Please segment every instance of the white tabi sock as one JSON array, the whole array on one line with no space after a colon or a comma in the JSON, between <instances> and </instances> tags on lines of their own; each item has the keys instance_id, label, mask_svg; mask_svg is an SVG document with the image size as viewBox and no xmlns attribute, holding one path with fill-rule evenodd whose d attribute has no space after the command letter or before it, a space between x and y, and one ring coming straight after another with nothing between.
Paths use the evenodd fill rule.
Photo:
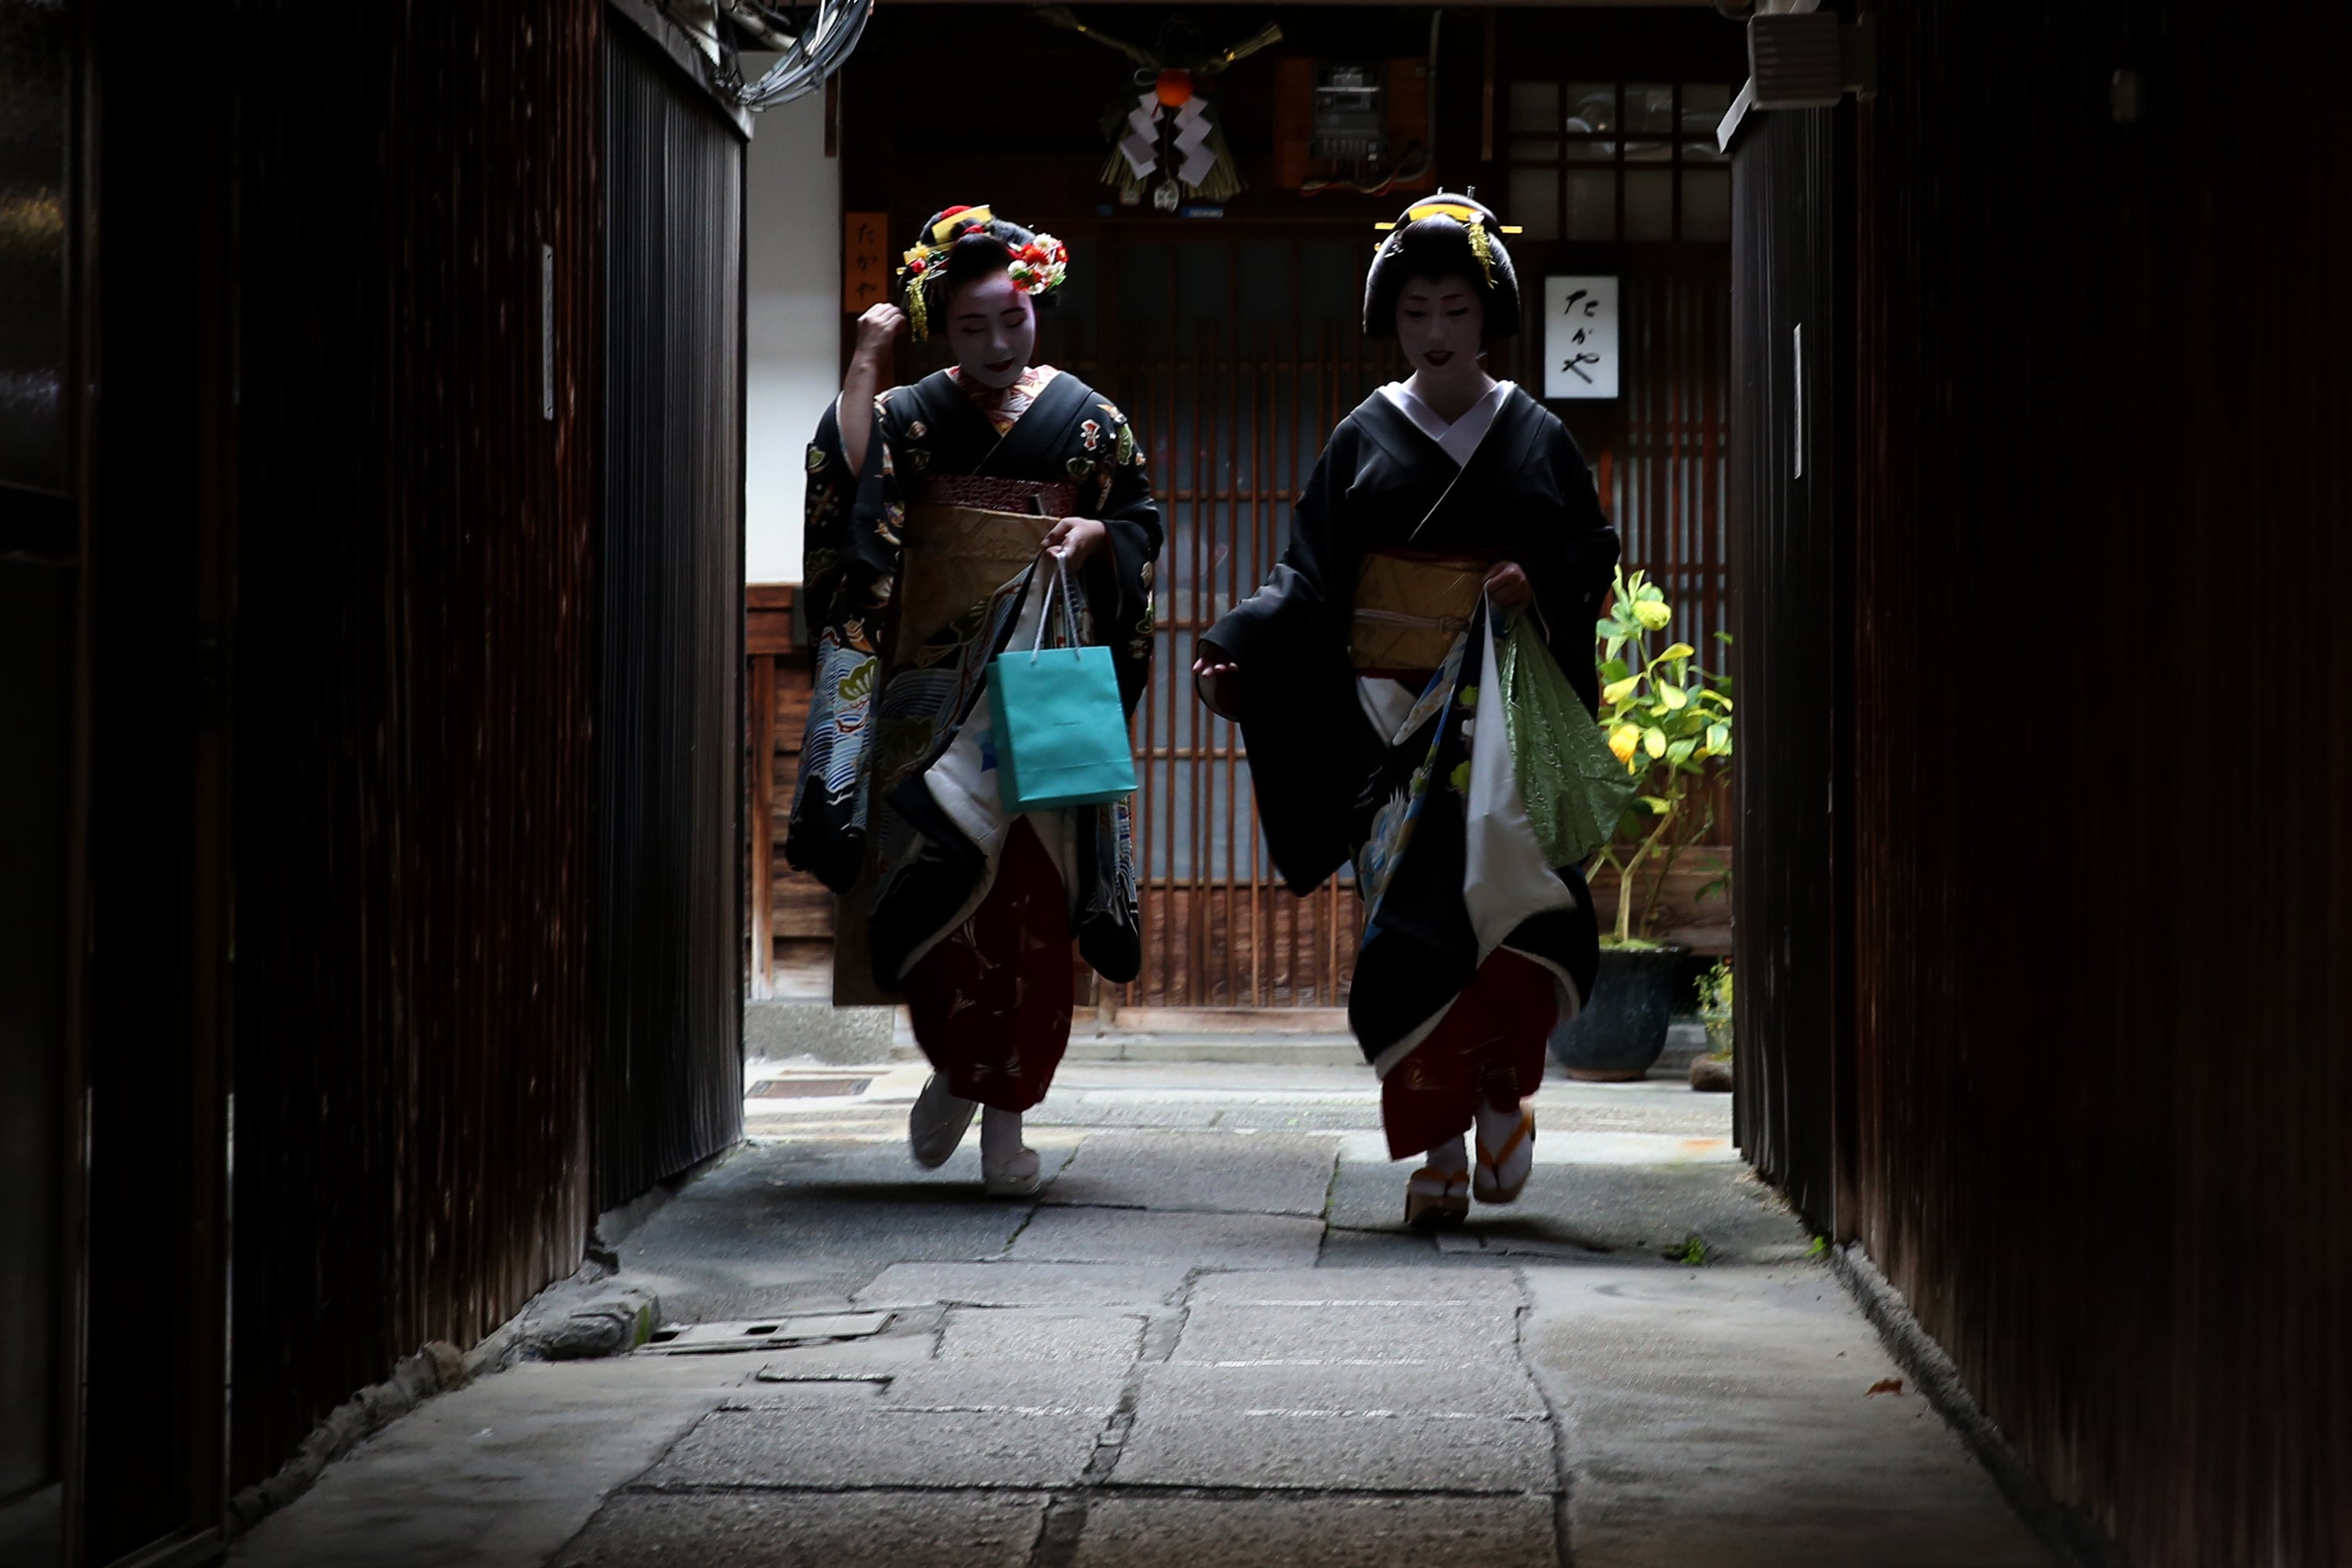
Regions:
<instances>
[{"instance_id":1,"label":"white tabi sock","mask_svg":"<svg viewBox=\"0 0 2352 1568\"><path fill-rule=\"evenodd\" d=\"M1470 1163L1463 1134L1458 1134L1431 1149L1425 1154L1425 1168L1453 1175L1466 1172Z\"/></svg>"},{"instance_id":2,"label":"white tabi sock","mask_svg":"<svg viewBox=\"0 0 2352 1568\"><path fill-rule=\"evenodd\" d=\"M983 1107L982 1116L981 1147L984 1165L1002 1167L1023 1150L1023 1112Z\"/></svg>"},{"instance_id":3,"label":"white tabi sock","mask_svg":"<svg viewBox=\"0 0 2352 1568\"><path fill-rule=\"evenodd\" d=\"M1531 1123L1525 1137L1518 1134L1525 1121L1525 1104L1515 1104L1507 1110L1498 1110L1483 1102L1475 1109L1475 1124L1482 1161L1494 1163L1481 1165L1474 1179L1474 1194L1485 1202L1504 1203L1514 1201L1528 1178L1531 1169L1534 1137Z\"/></svg>"}]
</instances>

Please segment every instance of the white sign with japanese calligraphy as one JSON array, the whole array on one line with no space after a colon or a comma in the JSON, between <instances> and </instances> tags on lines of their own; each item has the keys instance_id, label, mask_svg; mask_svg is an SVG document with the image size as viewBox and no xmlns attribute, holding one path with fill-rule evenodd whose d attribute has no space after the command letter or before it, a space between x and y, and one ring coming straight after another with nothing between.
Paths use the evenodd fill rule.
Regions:
<instances>
[{"instance_id":1,"label":"white sign with japanese calligraphy","mask_svg":"<svg viewBox=\"0 0 2352 1568\"><path fill-rule=\"evenodd\" d=\"M1543 279L1543 351L1546 355L1542 395L1548 399L1613 399L1619 395L1618 279L1615 276L1555 276Z\"/></svg>"}]
</instances>

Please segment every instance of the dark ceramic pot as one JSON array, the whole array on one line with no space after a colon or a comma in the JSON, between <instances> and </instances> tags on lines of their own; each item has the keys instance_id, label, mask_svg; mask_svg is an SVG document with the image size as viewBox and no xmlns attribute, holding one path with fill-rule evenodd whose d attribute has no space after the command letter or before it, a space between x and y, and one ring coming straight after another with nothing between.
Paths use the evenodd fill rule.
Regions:
<instances>
[{"instance_id":1,"label":"dark ceramic pot","mask_svg":"<svg viewBox=\"0 0 2352 1568\"><path fill-rule=\"evenodd\" d=\"M1602 948L1591 999L1576 1018L1556 1027L1549 1045L1554 1057L1571 1078L1602 1082L1642 1079L1663 1054L1687 951L1678 945L1651 949Z\"/></svg>"}]
</instances>

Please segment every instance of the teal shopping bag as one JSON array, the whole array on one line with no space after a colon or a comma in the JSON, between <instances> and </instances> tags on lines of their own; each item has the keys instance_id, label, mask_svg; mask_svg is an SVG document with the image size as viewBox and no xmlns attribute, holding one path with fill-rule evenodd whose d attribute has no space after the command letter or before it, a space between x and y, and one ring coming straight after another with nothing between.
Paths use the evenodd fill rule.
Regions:
<instances>
[{"instance_id":1,"label":"teal shopping bag","mask_svg":"<svg viewBox=\"0 0 2352 1568\"><path fill-rule=\"evenodd\" d=\"M1035 645L1028 650L1008 650L990 661L986 680L1001 801L1009 814L1109 801L1137 790L1128 725L1109 648L1080 645L1062 561L1055 557L1055 576L1046 580ZM1067 633L1066 647L1046 647L1044 639L1057 586Z\"/></svg>"}]
</instances>

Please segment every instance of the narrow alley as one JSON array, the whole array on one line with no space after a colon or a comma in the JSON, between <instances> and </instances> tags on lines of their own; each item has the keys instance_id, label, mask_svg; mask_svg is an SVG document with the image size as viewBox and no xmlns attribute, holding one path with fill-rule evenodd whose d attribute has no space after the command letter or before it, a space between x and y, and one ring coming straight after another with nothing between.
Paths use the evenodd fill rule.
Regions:
<instances>
[{"instance_id":1,"label":"narrow alley","mask_svg":"<svg viewBox=\"0 0 2352 1568\"><path fill-rule=\"evenodd\" d=\"M2352 1568L2352 636L2351 5L2133 0L559 0L322 5L293 0L0 0L0 1568Z\"/></svg>"},{"instance_id":2,"label":"narrow alley","mask_svg":"<svg viewBox=\"0 0 2352 1568\"><path fill-rule=\"evenodd\" d=\"M1433 1238L1402 1230L1374 1092L1359 1068L1074 1062L1029 1126L1054 1175L1034 1204L981 1196L973 1148L930 1173L908 1160L903 1120L924 1069L903 1063L753 1069L778 1094L747 1103L748 1142L696 1177L620 1243L617 1284L653 1292L667 1340L614 1360L522 1363L431 1401L361 1446L232 1553L248 1568L598 1565L1171 1568L1210 1563L1370 1568L1428 1563L1994 1568L2053 1562L1884 1346L1786 1206L1736 1157L1726 1096L1699 1095L1665 1072L1636 1084L1546 1083L1535 1173L1518 1206Z\"/></svg>"}]
</instances>

